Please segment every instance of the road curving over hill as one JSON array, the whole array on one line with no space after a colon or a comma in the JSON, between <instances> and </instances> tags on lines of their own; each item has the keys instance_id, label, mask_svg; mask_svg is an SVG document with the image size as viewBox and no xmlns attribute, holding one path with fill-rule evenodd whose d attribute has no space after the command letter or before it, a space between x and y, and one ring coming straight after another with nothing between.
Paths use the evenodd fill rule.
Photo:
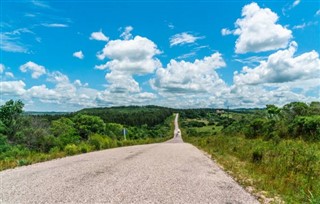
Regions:
<instances>
[{"instance_id":1,"label":"road curving over hill","mask_svg":"<svg viewBox=\"0 0 320 204\"><path fill-rule=\"evenodd\" d=\"M215 203L219 204L234 203L242 203L247 204L260 203L248 193L210 159L199 150L190 144L183 143L178 125L178 114L175 120L176 126L173 139L163 143L118 148L100 151L74 156L7 170L0 172L0 203L140 203Z\"/></svg>"}]
</instances>

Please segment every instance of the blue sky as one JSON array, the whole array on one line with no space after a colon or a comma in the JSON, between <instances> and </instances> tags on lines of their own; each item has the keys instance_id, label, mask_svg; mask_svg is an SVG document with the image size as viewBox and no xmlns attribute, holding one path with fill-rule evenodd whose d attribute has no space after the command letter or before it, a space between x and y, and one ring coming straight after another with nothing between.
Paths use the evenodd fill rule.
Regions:
<instances>
[{"instance_id":1,"label":"blue sky","mask_svg":"<svg viewBox=\"0 0 320 204\"><path fill-rule=\"evenodd\" d=\"M0 78L1 104L10 99L21 99L25 104L26 111L74 111L85 107L131 105L157 105L181 108L222 107L240 108L263 107L267 104L275 104L280 106L293 101L320 101L320 39L320 2L315 0L269 1L218 1L214 0L198 1L193 0L185 1L110 1L106 0L96 1L17 1L1 0Z\"/></svg>"}]
</instances>

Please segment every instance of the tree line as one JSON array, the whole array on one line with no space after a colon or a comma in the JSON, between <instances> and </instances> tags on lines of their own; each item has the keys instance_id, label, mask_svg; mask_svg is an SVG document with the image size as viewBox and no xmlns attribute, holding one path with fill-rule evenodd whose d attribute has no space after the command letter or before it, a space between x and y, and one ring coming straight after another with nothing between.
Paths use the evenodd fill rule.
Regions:
<instances>
[{"instance_id":1,"label":"tree line","mask_svg":"<svg viewBox=\"0 0 320 204\"><path fill-rule=\"evenodd\" d=\"M231 118L227 119L229 124L225 125L223 132L228 135L235 135L244 134L248 138L253 138L262 137L266 139L290 139L299 138L308 141L320 141L320 102L312 102L309 104L301 102L293 102L285 105L281 108L274 105L266 105L266 109L259 111L257 111L252 114L235 118Z\"/></svg>"}]
</instances>

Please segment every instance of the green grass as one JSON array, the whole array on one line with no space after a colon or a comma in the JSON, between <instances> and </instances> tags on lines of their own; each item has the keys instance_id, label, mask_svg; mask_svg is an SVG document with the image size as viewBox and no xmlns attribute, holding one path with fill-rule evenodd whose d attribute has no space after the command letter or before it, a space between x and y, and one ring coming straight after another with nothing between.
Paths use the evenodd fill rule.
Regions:
<instances>
[{"instance_id":1,"label":"green grass","mask_svg":"<svg viewBox=\"0 0 320 204\"><path fill-rule=\"evenodd\" d=\"M186 119L184 120L188 122L193 121L202 122L206 124L207 126L209 122L207 121L209 120L203 119Z\"/></svg>"},{"instance_id":2,"label":"green grass","mask_svg":"<svg viewBox=\"0 0 320 204\"><path fill-rule=\"evenodd\" d=\"M266 191L269 197L279 196L287 203L320 203L320 143L309 143L299 140L265 141L261 139L246 139L242 137L211 136L199 137L189 137L185 135L184 140L195 145L212 155L212 157L234 176L241 183L248 186L253 186L259 191Z\"/></svg>"},{"instance_id":3,"label":"green grass","mask_svg":"<svg viewBox=\"0 0 320 204\"><path fill-rule=\"evenodd\" d=\"M224 127L221 126L209 125L205 126L199 128L196 128L197 131L202 132L210 132L214 133L214 132L218 133L222 131L220 130Z\"/></svg>"},{"instance_id":4,"label":"green grass","mask_svg":"<svg viewBox=\"0 0 320 204\"><path fill-rule=\"evenodd\" d=\"M206 136L211 135L215 135L221 132L221 131L223 127L224 126L209 125L209 121L206 119L186 119L183 121L189 122L194 121L198 122L202 122L206 124L206 126L200 127L194 127L186 128L192 131L191 135L196 136L194 135Z\"/></svg>"}]
</instances>

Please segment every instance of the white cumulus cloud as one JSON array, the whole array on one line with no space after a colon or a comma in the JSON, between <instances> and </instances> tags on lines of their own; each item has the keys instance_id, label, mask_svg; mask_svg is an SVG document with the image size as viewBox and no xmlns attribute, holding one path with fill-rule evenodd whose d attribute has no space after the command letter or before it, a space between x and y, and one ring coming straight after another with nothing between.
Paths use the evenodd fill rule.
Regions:
<instances>
[{"instance_id":1,"label":"white cumulus cloud","mask_svg":"<svg viewBox=\"0 0 320 204\"><path fill-rule=\"evenodd\" d=\"M5 72L5 76L9 78L14 78L14 74L11 72Z\"/></svg>"},{"instance_id":2,"label":"white cumulus cloud","mask_svg":"<svg viewBox=\"0 0 320 204\"><path fill-rule=\"evenodd\" d=\"M221 31L221 33L223 36L233 34L233 31L230 30L226 28L223 28Z\"/></svg>"},{"instance_id":3,"label":"white cumulus cloud","mask_svg":"<svg viewBox=\"0 0 320 204\"><path fill-rule=\"evenodd\" d=\"M193 62L171 60L167 67L158 69L156 73L156 77L150 81L153 88L160 91L160 93L169 94L179 94L193 93L193 94L214 92L220 89L221 90L225 88L225 84L223 80L219 77L215 69L220 68L226 66L226 65L220 53L215 53L210 56L199 60L198 59Z\"/></svg>"},{"instance_id":4,"label":"white cumulus cloud","mask_svg":"<svg viewBox=\"0 0 320 204\"><path fill-rule=\"evenodd\" d=\"M104 65L95 67L99 69L104 69L108 68L112 71L124 72L132 74L141 74L152 73L159 65L160 61L153 56L161 53L157 48L156 44L150 40L143 37L137 36L130 40L117 40L109 41L102 51L103 52L98 53L97 57L102 60L106 58L111 59Z\"/></svg>"},{"instance_id":5,"label":"white cumulus cloud","mask_svg":"<svg viewBox=\"0 0 320 204\"><path fill-rule=\"evenodd\" d=\"M54 83L54 88L48 88L45 84L34 86L27 90L26 89L25 98L30 98L30 100L37 99L44 103L59 104L64 104L65 106L76 107L90 107L95 106L95 99L97 95L98 91L94 89L86 88L87 83L83 85L80 80L75 80L75 82L71 83L68 76L58 71L54 71L54 72L46 74L48 75L47 81Z\"/></svg>"},{"instance_id":6,"label":"white cumulus cloud","mask_svg":"<svg viewBox=\"0 0 320 204\"><path fill-rule=\"evenodd\" d=\"M131 26L127 26L127 28L126 26L124 30L121 34L120 37L121 37L126 40L128 40L132 38L132 36L131 32L133 29L133 27Z\"/></svg>"},{"instance_id":7,"label":"white cumulus cloud","mask_svg":"<svg viewBox=\"0 0 320 204\"><path fill-rule=\"evenodd\" d=\"M54 83L60 84L65 83L69 83L69 79L68 76L58 71L53 71L55 72L48 73L47 81Z\"/></svg>"},{"instance_id":8,"label":"white cumulus cloud","mask_svg":"<svg viewBox=\"0 0 320 204\"><path fill-rule=\"evenodd\" d=\"M132 77L135 75L143 75L152 73L157 69L155 68L161 67L161 63L155 56L161 53L157 48L156 44L147 38L138 36L137 36L132 39L122 40L113 40L108 42L100 53L98 53L97 57L102 60L108 57L109 61L107 63L95 66L95 68L101 70L105 69L109 69L110 71L105 77L109 83L108 88L109 93L122 93L126 92L131 93L139 93L141 90L137 81Z\"/></svg>"},{"instance_id":9,"label":"white cumulus cloud","mask_svg":"<svg viewBox=\"0 0 320 204\"><path fill-rule=\"evenodd\" d=\"M300 5L301 0L295 0L292 5L292 7L296 7L299 3Z\"/></svg>"},{"instance_id":10,"label":"white cumulus cloud","mask_svg":"<svg viewBox=\"0 0 320 204\"><path fill-rule=\"evenodd\" d=\"M106 91L99 92L96 101L99 106L120 106L139 105L143 105L150 104L150 103L154 104L154 100L157 98L155 94L149 92L131 93L129 96L127 93L123 93L119 92L117 93L111 92L108 90L104 90Z\"/></svg>"},{"instance_id":11,"label":"white cumulus cloud","mask_svg":"<svg viewBox=\"0 0 320 204\"><path fill-rule=\"evenodd\" d=\"M31 77L32 75L32 78L36 79L40 77L42 75L46 73L46 71L45 67L37 64L31 61L28 62L20 66L20 70L23 72L31 71L32 72Z\"/></svg>"},{"instance_id":12,"label":"white cumulus cloud","mask_svg":"<svg viewBox=\"0 0 320 204\"><path fill-rule=\"evenodd\" d=\"M74 51L73 56L77 58L82 59L84 58L84 55L82 51L81 50L76 52L75 53Z\"/></svg>"},{"instance_id":13,"label":"white cumulus cloud","mask_svg":"<svg viewBox=\"0 0 320 204\"><path fill-rule=\"evenodd\" d=\"M89 39L91 40L104 41L106 42L109 41L109 37L106 36L102 31L101 29L100 31L91 33L91 35Z\"/></svg>"},{"instance_id":14,"label":"white cumulus cloud","mask_svg":"<svg viewBox=\"0 0 320 204\"><path fill-rule=\"evenodd\" d=\"M134 80L132 76L121 72L112 72L107 74L106 73L106 78L111 85L108 88L108 90L112 93L139 93L141 90L138 82Z\"/></svg>"},{"instance_id":15,"label":"white cumulus cloud","mask_svg":"<svg viewBox=\"0 0 320 204\"><path fill-rule=\"evenodd\" d=\"M251 68L245 66L241 72L242 73L235 73L234 80L234 84L253 84L276 83L281 83L302 80L306 80L316 78L320 79L320 63L319 54L315 51L308 52L297 56L294 56L298 46L296 42L291 42L289 48L284 50L280 50L275 53L270 55L266 61L261 61L257 67Z\"/></svg>"},{"instance_id":16,"label":"white cumulus cloud","mask_svg":"<svg viewBox=\"0 0 320 204\"><path fill-rule=\"evenodd\" d=\"M186 32L184 32L182 33L176 34L171 37L170 40L170 44L171 48L172 46L188 44L196 42L199 39L205 38L203 37L198 37Z\"/></svg>"},{"instance_id":17,"label":"white cumulus cloud","mask_svg":"<svg viewBox=\"0 0 320 204\"><path fill-rule=\"evenodd\" d=\"M8 94L14 96L19 96L24 94L25 92L25 88L26 84L22 81L20 80L18 81L0 81L0 86L1 94L7 95Z\"/></svg>"},{"instance_id":18,"label":"white cumulus cloud","mask_svg":"<svg viewBox=\"0 0 320 204\"><path fill-rule=\"evenodd\" d=\"M243 7L242 12L242 18L240 18L235 22L236 28L233 32L234 35L239 35L235 47L235 52L238 53L257 52L274 50L287 47L289 41L292 37L292 32L286 28L277 23L279 18L277 14L273 12L268 8L260 8L257 3L252 3Z\"/></svg>"},{"instance_id":19,"label":"white cumulus cloud","mask_svg":"<svg viewBox=\"0 0 320 204\"><path fill-rule=\"evenodd\" d=\"M173 23L169 23L168 26L170 29L174 29L175 27Z\"/></svg>"},{"instance_id":20,"label":"white cumulus cloud","mask_svg":"<svg viewBox=\"0 0 320 204\"><path fill-rule=\"evenodd\" d=\"M274 104L280 106L295 101L302 101L309 102L318 100L319 94L315 97L306 96L304 93L296 93L291 89L295 86L288 86L288 84L281 85L268 86L264 85L257 85L253 86L249 85L235 85L231 86L230 93L222 96L224 98L225 104L233 108L238 108L243 107L247 108L260 107L265 107L266 104ZM297 85L296 88L300 88Z\"/></svg>"},{"instance_id":21,"label":"white cumulus cloud","mask_svg":"<svg viewBox=\"0 0 320 204\"><path fill-rule=\"evenodd\" d=\"M86 87L90 84L87 83L84 83L84 84L78 79L76 80L72 83L78 87L83 87L81 86Z\"/></svg>"}]
</instances>

